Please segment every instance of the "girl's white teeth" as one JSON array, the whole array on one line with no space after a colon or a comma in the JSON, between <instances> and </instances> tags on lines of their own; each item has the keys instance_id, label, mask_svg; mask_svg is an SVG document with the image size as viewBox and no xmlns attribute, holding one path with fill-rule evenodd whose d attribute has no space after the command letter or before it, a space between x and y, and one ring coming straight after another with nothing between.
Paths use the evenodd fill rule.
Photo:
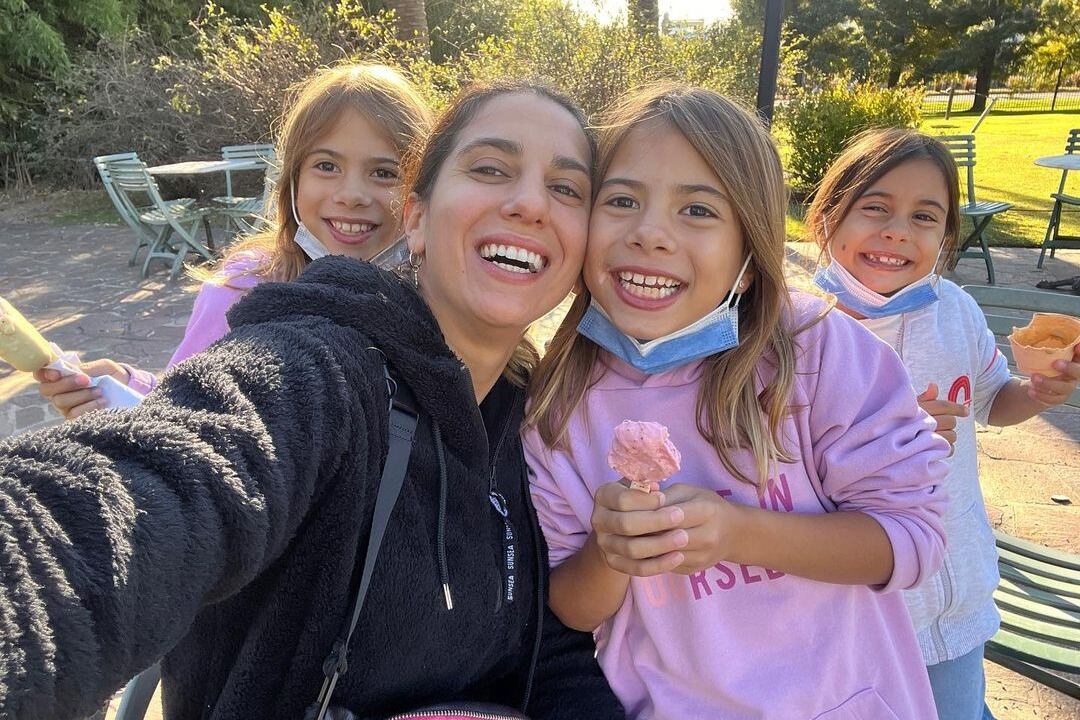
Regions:
<instances>
[{"instance_id":1,"label":"girl's white teeth","mask_svg":"<svg viewBox=\"0 0 1080 720\"><path fill-rule=\"evenodd\" d=\"M377 226L372 223L349 223L333 220L329 221L333 227L340 232L348 234L358 234L368 232Z\"/></svg>"},{"instance_id":2,"label":"girl's white teeth","mask_svg":"<svg viewBox=\"0 0 1080 720\"><path fill-rule=\"evenodd\" d=\"M905 259L866 253L866 255L871 261L883 264L897 266L903 266L909 262Z\"/></svg>"},{"instance_id":3,"label":"girl's white teeth","mask_svg":"<svg viewBox=\"0 0 1080 720\"><path fill-rule=\"evenodd\" d=\"M640 273L635 273L628 271L619 271L619 277L623 284L634 284L638 286L668 288L677 288L682 284L678 281L669 277L652 275L646 276Z\"/></svg>"},{"instance_id":4,"label":"girl's white teeth","mask_svg":"<svg viewBox=\"0 0 1080 720\"><path fill-rule=\"evenodd\" d=\"M648 275L626 271L619 271L619 283L629 294L639 297L649 299L661 299L669 297L681 287L681 283L675 279L664 276Z\"/></svg>"},{"instance_id":5,"label":"girl's white teeth","mask_svg":"<svg viewBox=\"0 0 1080 720\"><path fill-rule=\"evenodd\" d=\"M669 297L678 290L678 286L643 286L626 280L620 279L621 286L630 294L639 297L649 299L661 299Z\"/></svg>"},{"instance_id":6,"label":"girl's white teeth","mask_svg":"<svg viewBox=\"0 0 1080 720\"><path fill-rule=\"evenodd\" d=\"M486 244L480 247L480 255L503 269L520 273L536 273L543 269L545 262L543 256L520 247L509 245Z\"/></svg>"}]
</instances>

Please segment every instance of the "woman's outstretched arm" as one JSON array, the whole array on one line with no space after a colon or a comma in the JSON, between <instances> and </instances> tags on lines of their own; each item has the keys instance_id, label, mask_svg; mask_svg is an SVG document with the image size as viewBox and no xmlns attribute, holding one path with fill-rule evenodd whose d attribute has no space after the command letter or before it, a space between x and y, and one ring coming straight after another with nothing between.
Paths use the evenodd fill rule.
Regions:
<instances>
[{"instance_id":1,"label":"woman's outstretched arm","mask_svg":"<svg viewBox=\"0 0 1080 720\"><path fill-rule=\"evenodd\" d=\"M114 689L162 655L183 637L200 608L239 591L283 552L323 488L346 464L352 473L369 467L369 457L381 457L385 440L376 432L368 446L367 423L387 413L379 356L356 350L367 345L356 331L313 317L296 317L245 327L172 371L142 406L128 411L99 412L65 425L0 442L0 716L28 720L81 717L92 713Z\"/></svg>"}]
</instances>

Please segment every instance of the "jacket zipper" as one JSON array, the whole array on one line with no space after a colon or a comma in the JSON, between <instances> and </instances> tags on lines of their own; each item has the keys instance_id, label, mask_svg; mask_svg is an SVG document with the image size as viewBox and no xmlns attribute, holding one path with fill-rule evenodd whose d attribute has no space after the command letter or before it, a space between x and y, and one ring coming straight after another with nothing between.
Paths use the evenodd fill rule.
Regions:
<instances>
[{"instance_id":1,"label":"jacket zipper","mask_svg":"<svg viewBox=\"0 0 1080 720\"><path fill-rule=\"evenodd\" d=\"M508 604L514 602L516 579L516 548L514 530L509 518L509 507L505 498L498 490L496 478L499 458L511 421L513 413L509 413L506 418L492 458L489 480L489 502L502 521L503 538L502 559L500 569L502 580L495 612L500 612L504 603Z\"/></svg>"},{"instance_id":2,"label":"jacket zipper","mask_svg":"<svg viewBox=\"0 0 1080 720\"><path fill-rule=\"evenodd\" d=\"M943 563L941 572L943 600L942 610L932 624L932 637L938 657L938 662L943 662L947 657L947 649L943 632L941 628L942 619L951 608L953 597L951 575L947 557Z\"/></svg>"},{"instance_id":3,"label":"jacket zipper","mask_svg":"<svg viewBox=\"0 0 1080 720\"><path fill-rule=\"evenodd\" d=\"M942 617L948 611L953 600L953 594L951 586L951 576L947 559L943 563L940 571L943 598L941 611L930 626L931 636L939 662L943 662L947 655L947 650L943 632L941 628ZM906 326L906 313L902 313L898 336L896 350L898 356L906 367L904 360L904 346Z\"/></svg>"}]
</instances>

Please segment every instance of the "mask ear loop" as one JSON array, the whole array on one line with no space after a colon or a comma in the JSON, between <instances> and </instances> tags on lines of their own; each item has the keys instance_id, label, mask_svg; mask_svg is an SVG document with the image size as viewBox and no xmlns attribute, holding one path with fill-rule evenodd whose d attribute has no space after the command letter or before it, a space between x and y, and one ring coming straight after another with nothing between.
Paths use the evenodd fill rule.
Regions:
<instances>
[{"instance_id":1,"label":"mask ear loop","mask_svg":"<svg viewBox=\"0 0 1080 720\"><path fill-rule=\"evenodd\" d=\"M931 282L932 286L936 287L942 276L942 272L938 270L938 262L939 264L943 252L945 241L944 237L943 237L933 264L931 272L932 277Z\"/></svg>"},{"instance_id":2,"label":"mask ear loop","mask_svg":"<svg viewBox=\"0 0 1080 720\"><path fill-rule=\"evenodd\" d=\"M291 211L294 219L298 227L302 225L302 223L299 217L296 206L296 183L290 180Z\"/></svg>"},{"instance_id":3,"label":"mask ear loop","mask_svg":"<svg viewBox=\"0 0 1080 720\"><path fill-rule=\"evenodd\" d=\"M742 280L750 263L752 256L748 254L734 283L723 305L729 305L734 308L738 308L741 298L744 293L735 293ZM731 303L734 295L734 304Z\"/></svg>"}]
</instances>

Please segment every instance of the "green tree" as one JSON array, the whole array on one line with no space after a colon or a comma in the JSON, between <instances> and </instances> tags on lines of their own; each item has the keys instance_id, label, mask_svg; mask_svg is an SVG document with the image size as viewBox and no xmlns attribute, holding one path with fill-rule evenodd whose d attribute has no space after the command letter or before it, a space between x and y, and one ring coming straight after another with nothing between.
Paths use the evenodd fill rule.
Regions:
<instances>
[{"instance_id":1,"label":"green tree","mask_svg":"<svg viewBox=\"0 0 1080 720\"><path fill-rule=\"evenodd\" d=\"M1046 0L1041 7L1042 26L1032 35L1030 42L1032 50L1025 64L1032 73L1045 79L1042 85L1049 87L1058 85L1063 74L1080 66L1080 0Z\"/></svg>"},{"instance_id":2,"label":"green tree","mask_svg":"<svg viewBox=\"0 0 1080 720\"><path fill-rule=\"evenodd\" d=\"M424 0L382 0L381 5L387 9L394 11L398 36L403 40L416 43L430 54L430 44L426 5Z\"/></svg>"},{"instance_id":3,"label":"green tree","mask_svg":"<svg viewBox=\"0 0 1080 720\"><path fill-rule=\"evenodd\" d=\"M898 86L903 71L922 67L947 41L938 25L934 3L929 0L875 0L857 5L855 16L869 47L876 54L882 56L887 65L886 85L891 88Z\"/></svg>"},{"instance_id":4,"label":"green tree","mask_svg":"<svg viewBox=\"0 0 1080 720\"><path fill-rule=\"evenodd\" d=\"M647 42L651 41L655 42L659 37L659 15L658 0L627 0L628 22L630 28L638 37Z\"/></svg>"},{"instance_id":5,"label":"green tree","mask_svg":"<svg viewBox=\"0 0 1080 720\"><path fill-rule=\"evenodd\" d=\"M1031 0L958 0L940 5L939 14L942 28L954 39L954 44L943 52L934 64L934 69L943 70L974 71L976 75L975 99L971 110L977 112L984 110L995 73L1020 59L1029 48L1027 43L1028 35L1039 26L1039 7Z\"/></svg>"},{"instance_id":6,"label":"green tree","mask_svg":"<svg viewBox=\"0 0 1080 720\"><path fill-rule=\"evenodd\" d=\"M431 43L431 56L434 61L440 63L456 59L465 54L475 53L485 38L504 37L509 33L512 19L526 0L473 0L467 3L460 0L426 0L427 17Z\"/></svg>"},{"instance_id":7,"label":"green tree","mask_svg":"<svg viewBox=\"0 0 1080 720\"><path fill-rule=\"evenodd\" d=\"M119 31L123 25L120 0L35 0L31 6L24 0L0 0L0 155L4 160L0 173L0 181L29 182L25 170L20 167L15 152L22 138L17 134L25 116L34 104L38 83L58 81L70 66L70 48L91 45L99 35Z\"/></svg>"}]
</instances>

